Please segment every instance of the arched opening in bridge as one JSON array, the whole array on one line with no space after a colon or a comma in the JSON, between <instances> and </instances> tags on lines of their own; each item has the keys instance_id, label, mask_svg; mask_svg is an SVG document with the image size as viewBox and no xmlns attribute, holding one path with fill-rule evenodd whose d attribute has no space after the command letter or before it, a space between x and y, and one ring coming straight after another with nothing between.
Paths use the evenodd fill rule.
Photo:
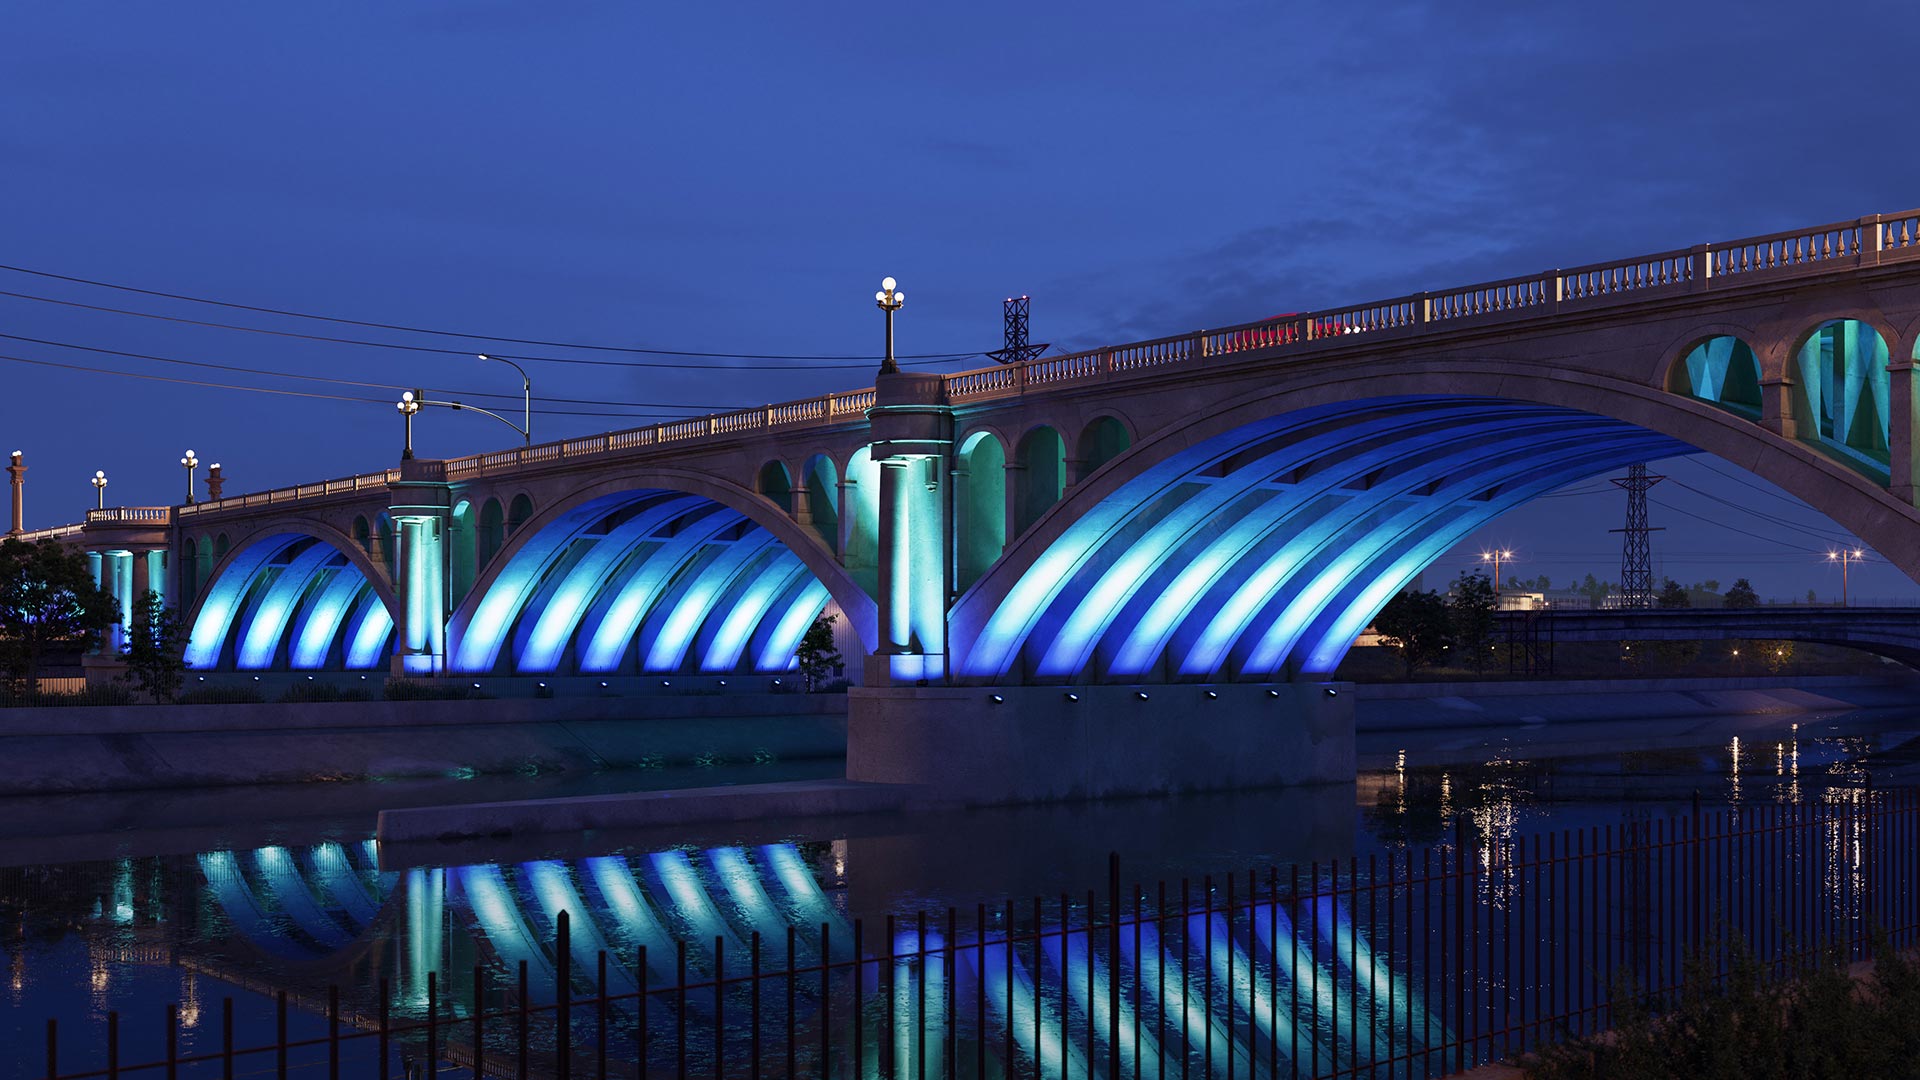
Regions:
<instances>
[{"instance_id":1,"label":"arched opening in bridge","mask_svg":"<svg viewBox=\"0 0 1920 1080\"><path fill-rule=\"evenodd\" d=\"M847 464L839 507L842 542L840 553L843 566L871 589L877 573L880 466L872 460L870 448L863 446L854 451Z\"/></svg>"},{"instance_id":2,"label":"arched opening in bridge","mask_svg":"<svg viewBox=\"0 0 1920 1080\"><path fill-rule=\"evenodd\" d=\"M477 540L478 546L477 565L480 570L486 570L503 545L505 538L503 509L499 499L490 497L483 503L477 526Z\"/></svg>"},{"instance_id":3,"label":"arched opening in bridge","mask_svg":"<svg viewBox=\"0 0 1920 1080\"><path fill-rule=\"evenodd\" d=\"M837 468L832 458L824 454L816 454L808 457L803 470L804 514L796 514L796 520L809 527L826 547L837 554L842 551L839 524L839 506L840 494Z\"/></svg>"},{"instance_id":4,"label":"arched opening in bridge","mask_svg":"<svg viewBox=\"0 0 1920 1080\"><path fill-rule=\"evenodd\" d=\"M511 538L532 518L534 510L532 499L526 494L521 493L514 496L509 505L506 521L506 537Z\"/></svg>"},{"instance_id":5,"label":"arched opening in bridge","mask_svg":"<svg viewBox=\"0 0 1920 1080\"><path fill-rule=\"evenodd\" d=\"M1043 425L1030 430L1019 442L1012 470L1014 520L1009 531L1014 537L1023 534L1060 500L1065 490L1065 445L1058 431L1050 426Z\"/></svg>"},{"instance_id":6,"label":"arched opening in bridge","mask_svg":"<svg viewBox=\"0 0 1920 1080\"><path fill-rule=\"evenodd\" d=\"M183 541L180 574L181 595L178 606L182 610L190 609L198 594L200 578L199 555L199 546L194 538L188 537Z\"/></svg>"},{"instance_id":7,"label":"arched opening in bridge","mask_svg":"<svg viewBox=\"0 0 1920 1080\"><path fill-rule=\"evenodd\" d=\"M1762 408L1759 364L1749 345L1737 337L1720 334L1694 345L1670 371L1668 385L1670 391L1714 404L1752 419L1759 419Z\"/></svg>"},{"instance_id":8,"label":"arched opening in bridge","mask_svg":"<svg viewBox=\"0 0 1920 1080\"><path fill-rule=\"evenodd\" d=\"M1006 543L1006 460L1004 448L998 436L991 432L982 431L966 436L959 444L954 482L957 588L963 592L1000 557Z\"/></svg>"},{"instance_id":9,"label":"arched opening in bridge","mask_svg":"<svg viewBox=\"0 0 1920 1080\"><path fill-rule=\"evenodd\" d=\"M220 533L214 538L212 546L212 555L215 561L225 558L229 551L230 547L229 539L225 533Z\"/></svg>"},{"instance_id":10,"label":"arched opening in bridge","mask_svg":"<svg viewBox=\"0 0 1920 1080\"><path fill-rule=\"evenodd\" d=\"M446 557L448 561L448 593L454 602L466 595L475 578L478 552L474 512L470 501L462 499L458 502L449 516L447 524Z\"/></svg>"},{"instance_id":11,"label":"arched opening in bridge","mask_svg":"<svg viewBox=\"0 0 1920 1080\"><path fill-rule=\"evenodd\" d=\"M1027 537L957 602L951 621L956 673L964 682L1256 681L1330 673L1381 606L1440 553L1481 524L1539 494L1631 463L1689 452L1689 447L1669 437L1610 418L1554 406L1487 398L1388 397L1306 407L1242 424L1188 446L1174 442L1127 477L1106 476L1074 496L1087 501L1054 537Z\"/></svg>"},{"instance_id":12,"label":"arched opening in bridge","mask_svg":"<svg viewBox=\"0 0 1920 1080\"><path fill-rule=\"evenodd\" d=\"M376 526L374 534L374 550L370 552L371 557L378 561L386 571L389 580L393 579L395 572L396 553L394 524L389 513L381 510L376 516Z\"/></svg>"},{"instance_id":13,"label":"arched opening in bridge","mask_svg":"<svg viewBox=\"0 0 1920 1080\"><path fill-rule=\"evenodd\" d=\"M1806 407L1799 434L1840 460L1884 479L1888 468L1890 401L1887 343L1873 327L1859 320L1841 319L1821 324L1804 341L1796 354L1795 373L1800 382L1799 403Z\"/></svg>"},{"instance_id":14,"label":"arched opening in bridge","mask_svg":"<svg viewBox=\"0 0 1920 1080\"><path fill-rule=\"evenodd\" d=\"M372 555L372 539L371 528L365 515L356 515L350 527L350 535L354 543L365 554Z\"/></svg>"},{"instance_id":15,"label":"arched opening in bridge","mask_svg":"<svg viewBox=\"0 0 1920 1080\"><path fill-rule=\"evenodd\" d=\"M783 513L791 512L793 504L793 485L784 461L773 460L762 464L756 479L756 490L764 497L775 504Z\"/></svg>"},{"instance_id":16,"label":"arched opening in bridge","mask_svg":"<svg viewBox=\"0 0 1920 1080\"><path fill-rule=\"evenodd\" d=\"M327 541L297 532L282 532L252 540L223 564L218 577L208 582L190 630L184 656L193 670L272 670L375 669L385 662L393 625L387 606L359 564Z\"/></svg>"},{"instance_id":17,"label":"arched opening in bridge","mask_svg":"<svg viewBox=\"0 0 1920 1080\"><path fill-rule=\"evenodd\" d=\"M1079 461L1078 472L1081 479L1088 476L1125 451L1132 441L1126 426L1114 416L1101 416L1088 424L1077 441L1075 458Z\"/></svg>"},{"instance_id":18,"label":"arched opening in bridge","mask_svg":"<svg viewBox=\"0 0 1920 1080\"><path fill-rule=\"evenodd\" d=\"M796 552L742 509L733 509L707 497L650 487L601 495L550 513L530 524L450 621L450 668L469 673L565 674L782 673L791 669L799 640L828 602L829 590ZM818 562L829 565L825 549L815 549Z\"/></svg>"}]
</instances>

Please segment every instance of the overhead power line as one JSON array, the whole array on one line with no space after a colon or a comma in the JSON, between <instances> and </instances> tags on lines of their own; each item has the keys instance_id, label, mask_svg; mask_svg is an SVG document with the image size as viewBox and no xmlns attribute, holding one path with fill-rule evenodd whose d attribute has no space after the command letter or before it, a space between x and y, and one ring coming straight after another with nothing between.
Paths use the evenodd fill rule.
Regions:
<instances>
[{"instance_id":1,"label":"overhead power line","mask_svg":"<svg viewBox=\"0 0 1920 1080\"><path fill-rule=\"evenodd\" d=\"M0 361L95 374L205 388L266 394L288 397L392 405L389 399L235 384L126 371L9 355L0 354ZM685 413L626 413L580 410L535 409L537 415L674 420L688 418Z\"/></svg>"},{"instance_id":2,"label":"overhead power line","mask_svg":"<svg viewBox=\"0 0 1920 1080\"><path fill-rule=\"evenodd\" d=\"M427 385L439 392L467 397L494 398L515 401L522 401L522 396L495 392L457 390L438 384L399 384L347 379L156 355L5 333L0 333L0 339L196 368L339 385L402 391ZM568 398L542 397L542 401L553 403L703 411L722 411L751 406L683 403L639 402Z\"/></svg>"},{"instance_id":3,"label":"overhead power line","mask_svg":"<svg viewBox=\"0 0 1920 1080\"><path fill-rule=\"evenodd\" d=\"M289 318L447 338L588 351L714 359L813 361L878 361L881 356L859 354L785 354L729 352L625 346L532 339L473 332L456 331L321 315L142 288L0 263L0 270L128 293ZM461 354L472 353L471 349L440 349L336 338L182 318L8 291L0 294L26 300L216 328L350 344ZM898 358L936 364L981 355L975 351L905 355ZM667 367L702 367L694 365L601 361L614 366ZM550 362L592 363L555 357L513 356L517 359ZM783 366L779 369L804 369L798 364ZM861 366L850 364L835 367Z\"/></svg>"}]
</instances>

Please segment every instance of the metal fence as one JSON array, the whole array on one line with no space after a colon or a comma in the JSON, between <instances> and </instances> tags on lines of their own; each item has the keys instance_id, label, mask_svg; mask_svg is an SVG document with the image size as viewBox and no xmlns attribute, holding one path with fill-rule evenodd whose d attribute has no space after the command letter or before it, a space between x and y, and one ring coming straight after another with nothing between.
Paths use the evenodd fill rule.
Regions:
<instances>
[{"instance_id":1,"label":"metal fence","mask_svg":"<svg viewBox=\"0 0 1920 1080\"><path fill-rule=\"evenodd\" d=\"M1828 958L1865 958L1877 947L1910 948L1920 925L1920 792L1864 788L1831 790L1816 804L1772 803L1531 836L1473 834L1462 820L1450 843L1335 863L1273 867L1146 885L1124 883L1117 857L1102 887L1079 894L847 924L835 909L814 928L674 943L672 949L611 954L590 924L577 935L563 909L555 939L521 957L494 956L459 981L436 976L398 995L382 980L368 1012L343 1010L338 987L309 999L273 990L275 1039L236 1050L232 998L224 999L218 1051L180 1054L178 1005L165 1006L166 1058L136 1066L118 1061L123 1019L110 1013L85 1072L60 1072L58 1028L48 1023L45 1078L137 1076L764 1077L952 1078L1429 1077L1512 1056L1544 1042L1605 1029L1620 986L1660 1004L1688 977L1724 975L1737 948L1747 950L1778 978Z\"/></svg>"}]
</instances>

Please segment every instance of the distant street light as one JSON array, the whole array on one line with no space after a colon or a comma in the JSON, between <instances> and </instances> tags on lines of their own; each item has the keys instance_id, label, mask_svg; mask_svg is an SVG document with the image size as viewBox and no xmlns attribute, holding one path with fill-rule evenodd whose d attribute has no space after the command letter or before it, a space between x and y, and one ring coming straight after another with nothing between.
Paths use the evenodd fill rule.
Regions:
<instances>
[{"instance_id":1,"label":"distant street light","mask_svg":"<svg viewBox=\"0 0 1920 1080\"><path fill-rule=\"evenodd\" d=\"M1863 560L1864 552L1858 548L1850 551L1845 550L1828 552L1827 558L1830 563L1836 563L1841 567L1843 587L1842 596L1842 607L1848 606L1848 565Z\"/></svg>"},{"instance_id":2,"label":"distant street light","mask_svg":"<svg viewBox=\"0 0 1920 1080\"><path fill-rule=\"evenodd\" d=\"M520 365L509 359L482 353L476 355L479 360L505 363L512 367L523 377L523 423L520 429L527 445L531 445L530 427L531 407L530 380L526 372Z\"/></svg>"},{"instance_id":3,"label":"distant street light","mask_svg":"<svg viewBox=\"0 0 1920 1080\"><path fill-rule=\"evenodd\" d=\"M895 278L885 276L881 284L881 290L875 294L878 307L885 313L885 352L880 374L898 374L899 370L894 357L894 314L904 305L904 293L897 290Z\"/></svg>"},{"instance_id":4,"label":"distant street light","mask_svg":"<svg viewBox=\"0 0 1920 1080\"><path fill-rule=\"evenodd\" d=\"M187 474L186 503L191 504L195 503L194 486L194 473L199 461L193 450L188 449L180 460L180 464L185 468Z\"/></svg>"},{"instance_id":5,"label":"distant street light","mask_svg":"<svg viewBox=\"0 0 1920 1080\"><path fill-rule=\"evenodd\" d=\"M108 480L103 470L98 470L89 481L96 487L98 498L98 508L104 510L104 493Z\"/></svg>"},{"instance_id":6,"label":"distant street light","mask_svg":"<svg viewBox=\"0 0 1920 1080\"><path fill-rule=\"evenodd\" d=\"M404 437L403 460L410 460L414 459L413 444L413 418L421 406L412 390L403 393L396 407L404 419Z\"/></svg>"},{"instance_id":7,"label":"distant street light","mask_svg":"<svg viewBox=\"0 0 1920 1080\"><path fill-rule=\"evenodd\" d=\"M1503 560L1510 560L1513 556L1513 551L1505 549L1497 549L1483 552L1481 556L1483 563L1490 563L1492 568L1492 587L1495 594L1499 594L1500 586L1500 570Z\"/></svg>"}]
</instances>

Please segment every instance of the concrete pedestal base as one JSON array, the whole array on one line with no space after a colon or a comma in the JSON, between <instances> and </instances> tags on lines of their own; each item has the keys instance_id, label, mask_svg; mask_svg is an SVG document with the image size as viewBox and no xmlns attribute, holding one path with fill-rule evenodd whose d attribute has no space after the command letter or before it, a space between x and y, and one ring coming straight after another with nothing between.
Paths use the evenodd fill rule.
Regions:
<instances>
[{"instance_id":1,"label":"concrete pedestal base","mask_svg":"<svg viewBox=\"0 0 1920 1080\"><path fill-rule=\"evenodd\" d=\"M1354 778L1354 696L1346 683L1166 686L853 688L849 691L848 780L921 785L934 800L971 805L1097 798L1328 782L1351 783Z\"/></svg>"}]
</instances>

